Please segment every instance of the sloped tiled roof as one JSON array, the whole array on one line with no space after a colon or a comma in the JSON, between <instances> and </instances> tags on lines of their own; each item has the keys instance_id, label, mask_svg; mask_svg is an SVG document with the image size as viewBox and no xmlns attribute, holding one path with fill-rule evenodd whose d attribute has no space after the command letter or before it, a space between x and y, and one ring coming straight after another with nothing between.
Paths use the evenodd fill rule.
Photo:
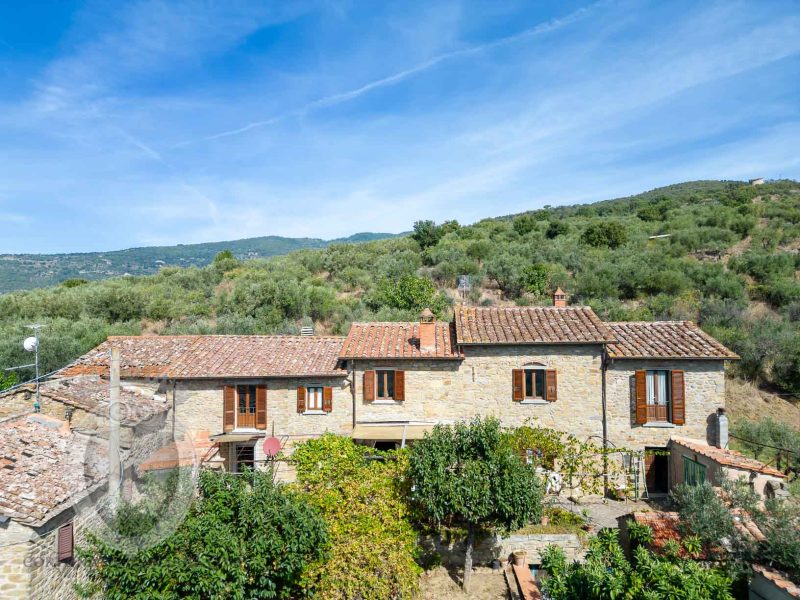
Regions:
<instances>
[{"instance_id":1,"label":"sloped tiled roof","mask_svg":"<svg viewBox=\"0 0 800 600\"><path fill-rule=\"evenodd\" d=\"M618 341L610 344L607 349L610 357L617 359L646 358L677 359L709 359L736 360L738 356L690 321L656 321L652 322L612 322L608 324Z\"/></svg>"},{"instance_id":2,"label":"sloped tiled roof","mask_svg":"<svg viewBox=\"0 0 800 600\"><path fill-rule=\"evenodd\" d=\"M40 393L43 399L50 399L107 418L110 396L109 381L96 375L86 375L67 378L57 378L42 382L40 386ZM134 425L157 413L167 410L172 406L164 399L160 399L149 392L124 384L120 388L120 422L125 425ZM0 393L0 402L20 394L27 394L31 399L31 409L35 390L34 384L29 384Z\"/></svg>"},{"instance_id":3,"label":"sloped tiled roof","mask_svg":"<svg viewBox=\"0 0 800 600\"><path fill-rule=\"evenodd\" d=\"M440 359L459 359L464 357L456 348L454 328L450 322L435 322L435 348L430 351L422 351L419 342L419 322L367 322L365 323L353 323L340 353L341 359L371 358L378 359L382 358L403 359L421 358Z\"/></svg>"},{"instance_id":4,"label":"sloped tiled roof","mask_svg":"<svg viewBox=\"0 0 800 600\"><path fill-rule=\"evenodd\" d=\"M40 414L14 418L0 423L0 513L26 525L35 526L41 525L69 503L73 503L102 482L108 470L107 454L103 444L93 444L85 437L71 433L66 423Z\"/></svg>"},{"instance_id":5,"label":"sloped tiled roof","mask_svg":"<svg viewBox=\"0 0 800 600\"><path fill-rule=\"evenodd\" d=\"M549 344L603 343L615 340L611 331L589 307L515 307L505 308L487 307L469 307L460 305L455 308L456 335L459 344Z\"/></svg>"},{"instance_id":6,"label":"sloped tiled roof","mask_svg":"<svg viewBox=\"0 0 800 600\"><path fill-rule=\"evenodd\" d=\"M111 346L120 347L121 375L125 377L160 378L219 378L323 376L339 376L347 373L338 366L338 356L344 338L335 336L272 336L199 335L195 336L126 336L112 337L58 373L62 377L84 374L108 375Z\"/></svg>"},{"instance_id":7,"label":"sloped tiled roof","mask_svg":"<svg viewBox=\"0 0 800 600\"><path fill-rule=\"evenodd\" d=\"M694 452L712 460L723 466L771 475L777 477L783 478L786 476L779 471L755 459L746 456L734 450L718 448L707 444L701 441L683 437L673 436L671 440L689 449Z\"/></svg>"}]
</instances>

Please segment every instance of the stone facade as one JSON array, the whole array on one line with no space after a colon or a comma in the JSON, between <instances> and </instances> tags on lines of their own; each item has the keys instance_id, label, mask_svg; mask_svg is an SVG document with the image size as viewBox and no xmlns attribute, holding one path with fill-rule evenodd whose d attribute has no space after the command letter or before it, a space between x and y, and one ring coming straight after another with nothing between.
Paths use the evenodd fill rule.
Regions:
<instances>
[{"instance_id":1,"label":"stone facade","mask_svg":"<svg viewBox=\"0 0 800 600\"><path fill-rule=\"evenodd\" d=\"M521 550L526 552L528 563L533 564L541 564L541 554L551 545L557 546L563 550L569 562L584 559L587 548L580 536L572 533L563 534L513 534L506 537L494 535L476 541L473 553L473 560L476 565L488 565L494 560L507 561L513 552ZM427 551L434 551L440 555L443 564L463 567L466 541L436 537L421 539L421 546Z\"/></svg>"},{"instance_id":2,"label":"stone facade","mask_svg":"<svg viewBox=\"0 0 800 600\"><path fill-rule=\"evenodd\" d=\"M666 448L672 435L682 436L713 442L714 434L714 418L717 408L725 406L725 381L724 362L720 360L617 360L608 365L606 376L608 439L615 446L639 449L646 447ZM635 423L635 404L634 375L636 371L650 369L683 370L685 386L685 425L666 423L640 425Z\"/></svg>"},{"instance_id":3,"label":"stone facade","mask_svg":"<svg viewBox=\"0 0 800 600\"><path fill-rule=\"evenodd\" d=\"M354 360L356 392L356 419L358 423L388 421L452 422L477 416L496 416L507 426L519 426L528 422L563 430L568 422L570 432L583 437L602 434L601 405L601 347L597 345L543 345L539 346L464 346L465 357L462 361L440 360ZM542 400L517 402L512 400L512 370L532 366L556 370L558 378L558 399L552 402ZM389 401L363 401L363 372L375 369L399 369L405 371L405 400L401 402Z\"/></svg>"}]
</instances>

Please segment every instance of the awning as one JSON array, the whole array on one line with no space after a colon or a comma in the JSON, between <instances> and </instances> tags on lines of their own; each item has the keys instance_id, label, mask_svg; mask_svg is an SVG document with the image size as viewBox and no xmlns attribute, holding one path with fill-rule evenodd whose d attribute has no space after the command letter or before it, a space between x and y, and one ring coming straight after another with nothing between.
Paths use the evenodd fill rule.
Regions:
<instances>
[{"instance_id":1,"label":"awning","mask_svg":"<svg viewBox=\"0 0 800 600\"><path fill-rule=\"evenodd\" d=\"M209 439L218 443L244 442L253 440L262 436L260 434L250 433L225 433L212 436Z\"/></svg>"},{"instance_id":2,"label":"awning","mask_svg":"<svg viewBox=\"0 0 800 600\"><path fill-rule=\"evenodd\" d=\"M398 441L423 439L426 433L432 433L435 424L400 424L358 424L353 428L352 438L357 439L376 441Z\"/></svg>"}]
</instances>

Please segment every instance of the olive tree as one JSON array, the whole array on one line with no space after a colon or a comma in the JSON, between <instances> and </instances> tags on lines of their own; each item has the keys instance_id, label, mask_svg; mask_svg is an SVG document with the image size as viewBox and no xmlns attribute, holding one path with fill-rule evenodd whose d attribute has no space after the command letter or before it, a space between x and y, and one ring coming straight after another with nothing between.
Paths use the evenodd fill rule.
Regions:
<instances>
[{"instance_id":1,"label":"olive tree","mask_svg":"<svg viewBox=\"0 0 800 600\"><path fill-rule=\"evenodd\" d=\"M409 476L412 486L412 500L422 515L438 526L444 525L464 527L467 533L463 585L466 592L469 586L476 532L480 529L514 530L532 521L538 521L541 515L542 488L533 468L521 460L495 418L475 419L470 422L460 422L453 425L437 425L431 434L412 446L409 459Z\"/></svg>"}]
</instances>

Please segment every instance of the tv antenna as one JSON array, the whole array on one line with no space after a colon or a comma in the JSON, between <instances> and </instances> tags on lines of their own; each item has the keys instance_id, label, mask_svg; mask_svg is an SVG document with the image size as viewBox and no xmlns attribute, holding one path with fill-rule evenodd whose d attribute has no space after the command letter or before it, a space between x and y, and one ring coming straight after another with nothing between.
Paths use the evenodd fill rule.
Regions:
<instances>
[{"instance_id":1,"label":"tv antenna","mask_svg":"<svg viewBox=\"0 0 800 600\"><path fill-rule=\"evenodd\" d=\"M34 367L35 372L36 400L34 406L35 412L40 412L40 383L39 354L39 330L44 326L40 324L31 324L26 327L33 330L33 335L26 338L23 342L23 347L25 351L34 353L34 363L3 369L5 371L15 371Z\"/></svg>"}]
</instances>

